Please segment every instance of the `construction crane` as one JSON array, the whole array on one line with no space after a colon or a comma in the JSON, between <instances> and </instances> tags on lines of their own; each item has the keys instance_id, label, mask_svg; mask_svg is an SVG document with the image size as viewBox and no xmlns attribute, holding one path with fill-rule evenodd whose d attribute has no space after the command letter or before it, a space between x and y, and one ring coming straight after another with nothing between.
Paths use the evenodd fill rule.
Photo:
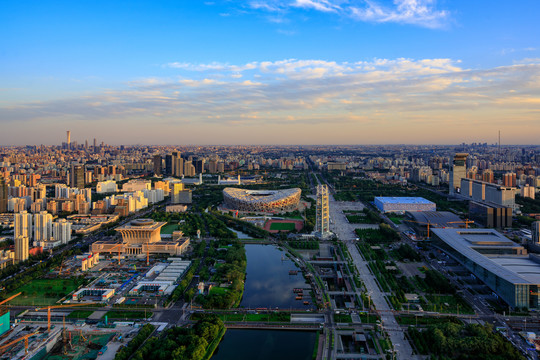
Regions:
<instances>
[{"instance_id":1,"label":"construction crane","mask_svg":"<svg viewBox=\"0 0 540 360\"><path fill-rule=\"evenodd\" d=\"M36 311L47 309L47 318L48 326L47 331L50 332L51 322L51 309L64 308L75 307L92 305L99 304L95 302L89 302L87 303L70 304L64 305L60 305L50 306L39 308L36 309Z\"/></svg>"},{"instance_id":2,"label":"construction crane","mask_svg":"<svg viewBox=\"0 0 540 360\"><path fill-rule=\"evenodd\" d=\"M468 225L474 223L474 221L467 219L465 220L451 222L447 222L450 224L455 223L465 223L465 228L468 229Z\"/></svg>"},{"instance_id":3,"label":"construction crane","mask_svg":"<svg viewBox=\"0 0 540 360\"><path fill-rule=\"evenodd\" d=\"M429 222L421 222L413 220L408 219L404 219L403 221L408 222L412 222L420 224L427 225L427 238L429 241L430 237L430 227L432 224L432 223L428 221Z\"/></svg>"},{"instance_id":4,"label":"construction crane","mask_svg":"<svg viewBox=\"0 0 540 360\"><path fill-rule=\"evenodd\" d=\"M18 296L22 294L22 292L20 292L0 302L0 306L10 301Z\"/></svg>"},{"instance_id":5,"label":"construction crane","mask_svg":"<svg viewBox=\"0 0 540 360\"><path fill-rule=\"evenodd\" d=\"M38 334L38 332L33 332L18 338L4 345L0 346L0 352L3 353L4 353L6 349L17 343L22 340L24 340L25 355L29 354L28 353L28 338L30 337Z\"/></svg>"}]
</instances>

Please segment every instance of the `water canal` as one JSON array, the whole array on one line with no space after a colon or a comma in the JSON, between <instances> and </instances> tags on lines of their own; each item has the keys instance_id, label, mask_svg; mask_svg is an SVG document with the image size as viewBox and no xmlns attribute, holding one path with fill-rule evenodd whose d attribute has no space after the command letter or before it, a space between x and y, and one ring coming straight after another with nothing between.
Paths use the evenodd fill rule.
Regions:
<instances>
[{"instance_id":1,"label":"water canal","mask_svg":"<svg viewBox=\"0 0 540 360\"><path fill-rule=\"evenodd\" d=\"M317 332L276 330L255 330L229 329L225 334L222 340L212 358L212 360L273 360L277 359L284 360L311 360L315 345Z\"/></svg>"},{"instance_id":2,"label":"water canal","mask_svg":"<svg viewBox=\"0 0 540 360\"><path fill-rule=\"evenodd\" d=\"M292 309L310 309L314 308L309 294L310 286L305 280L299 268L285 255L285 251L281 251L276 247L271 245L245 244L247 260L246 278L243 297L240 306L247 308L269 308ZM293 290L300 288L304 289L303 296L299 296Z\"/></svg>"}]
</instances>

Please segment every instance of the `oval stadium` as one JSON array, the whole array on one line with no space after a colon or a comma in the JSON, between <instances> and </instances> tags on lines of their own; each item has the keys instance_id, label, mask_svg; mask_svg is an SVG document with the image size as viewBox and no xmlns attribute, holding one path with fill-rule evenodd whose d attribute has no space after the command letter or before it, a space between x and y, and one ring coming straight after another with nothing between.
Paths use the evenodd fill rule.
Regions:
<instances>
[{"instance_id":1,"label":"oval stadium","mask_svg":"<svg viewBox=\"0 0 540 360\"><path fill-rule=\"evenodd\" d=\"M295 210L298 206L302 189L298 188L279 190L249 190L237 188L226 188L223 190L224 202L224 206L229 209L242 211L257 212L278 212Z\"/></svg>"}]
</instances>

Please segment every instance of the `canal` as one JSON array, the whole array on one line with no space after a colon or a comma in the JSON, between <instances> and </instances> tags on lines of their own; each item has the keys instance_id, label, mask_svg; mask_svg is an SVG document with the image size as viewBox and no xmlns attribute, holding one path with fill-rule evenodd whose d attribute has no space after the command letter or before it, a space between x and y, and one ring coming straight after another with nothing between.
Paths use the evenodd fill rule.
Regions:
<instances>
[{"instance_id":1,"label":"canal","mask_svg":"<svg viewBox=\"0 0 540 360\"><path fill-rule=\"evenodd\" d=\"M292 309L314 309L309 292L310 286L306 282L299 268L285 255L285 251L280 251L276 246L272 245L245 244L247 260L246 278L243 297L240 306L247 308L269 308ZM292 291L299 288L304 289L302 297ZM307 300L308 304L304 304Z\"/></svg>"},{"instance_id":2,"label":"canal","mask_svg":"<svg viewBox=\"0 0 540 360\"><path fill-rule=\"evenodd\" d=\"M317 332L277 330L255 330L229 329L225 334L222 340L212 358L212 360L272 360L276 359L285 360L311 360L315 345Z\"/></svg>"}]
</instances>

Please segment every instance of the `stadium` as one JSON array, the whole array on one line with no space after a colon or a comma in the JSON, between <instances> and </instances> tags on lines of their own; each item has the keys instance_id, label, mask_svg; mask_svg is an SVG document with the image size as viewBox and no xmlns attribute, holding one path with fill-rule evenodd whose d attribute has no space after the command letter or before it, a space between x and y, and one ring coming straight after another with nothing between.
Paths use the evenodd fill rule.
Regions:
<instances>
[{"instance_id":1,"label":"stadium","mask_svg":"<svg viewBox=\"0 0 540 360\"><path fill-rule=\"evenodd\" d=\"M226 188L223 190L224 202L224 207L233 210L253 212L278 212L289 211L297 209L300 199L301 189L297 188L280 190L250 190L235 188Z\"/></svg>"}]
</instances>

